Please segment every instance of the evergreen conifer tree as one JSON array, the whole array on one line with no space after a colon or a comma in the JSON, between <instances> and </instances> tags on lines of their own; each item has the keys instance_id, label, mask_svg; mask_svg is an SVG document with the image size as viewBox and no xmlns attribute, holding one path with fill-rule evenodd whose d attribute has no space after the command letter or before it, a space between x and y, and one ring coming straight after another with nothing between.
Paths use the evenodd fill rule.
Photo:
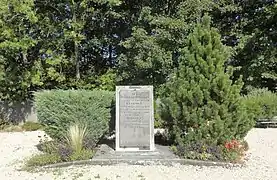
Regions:
<instances>
[{"instance_id":1,"label":"evergreen conifer tree","mask_svg":"<svg viewBox=\"0 0 277 180\"><path fill-rule=\"evenodd\" d=\"M177 144L185 144L193 142L200 142L209 145L221 145L227 140L235 138L242 139L253 126L253 121L248 118L241 100L240 92L242 87L242 80L234 82L230 79L232 75L232 70L225 67L225 63L230 56L230 50L221 43L220 35L215 28L210 27L210 17L205 15L200 23L197 24L192 33L189 34L187 41L187 47L182 49L179 61L179 66L173 74L171 78L165 86L163 97L163 112L167 117L163 116L169 123L169 131Z\"/></svg>"}]
</instances>

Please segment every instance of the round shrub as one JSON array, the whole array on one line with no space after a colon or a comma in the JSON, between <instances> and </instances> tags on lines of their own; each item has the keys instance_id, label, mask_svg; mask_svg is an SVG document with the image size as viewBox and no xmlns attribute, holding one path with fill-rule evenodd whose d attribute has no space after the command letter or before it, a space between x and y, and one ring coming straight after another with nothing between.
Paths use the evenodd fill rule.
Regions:
<instances>
[{"instance_id":1,"label":"round shrub","mask_svg":"<svg viewBox=\"0 0 277 180\"><path fill-rule=\"evenodd\" d=\"M37 113L38 120L44 127L45 132L55 139L62 139L71 125L75 123L86 124L89 138L96 143L97 143L102 136L109 130L109 123L111 116L111 106L113 102L114 98L114 93L112 92L97 90L92 91L86 90L52 90L48 91L35 92L35 105Z\"/></svg>"}]
</instances>

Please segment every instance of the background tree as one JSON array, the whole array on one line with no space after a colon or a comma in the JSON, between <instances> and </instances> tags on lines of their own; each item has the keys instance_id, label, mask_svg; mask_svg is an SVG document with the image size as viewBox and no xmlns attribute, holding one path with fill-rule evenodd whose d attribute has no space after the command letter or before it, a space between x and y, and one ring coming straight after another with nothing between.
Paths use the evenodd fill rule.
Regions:
<instances>
[{"instance_id":1,"label":"background tree","mask_svg":"<svg viewBox=\"0 0 277 180\"><path fill-rule=\"evenodd\" d=\"M228 63L236 68L234 76L238 77L242 74L246 90L250 87L261 88L267 88L271 90L276 89L276 44L277 40L275 35L276 31L277 14L276 13L277 2L273 0L266 1L236 1L232 2L226 1L222 4L221 9L227 9L223 11L216 10L212 12L214 24L220 31L223 43L229 46L233 47L233 56Z\"/></svg>"},{"instance_id":2,"label":"background tree","mask_svg":"<svg viewBox=\"0 0 277 180\"><path fill-rule=\"evenodd\" d=\"M33 25L37 23L38 19L34 10L34 4L32 0L25 0L21 1L11 0L4 0L0 2L0 74L0 94L1 100L24 100L30 93L32 86L41 85L39 66L35 61L36 57L34 55L36 52L35 47L37 43L36 39L33 35Z\"/></svg>"}]
</instances>

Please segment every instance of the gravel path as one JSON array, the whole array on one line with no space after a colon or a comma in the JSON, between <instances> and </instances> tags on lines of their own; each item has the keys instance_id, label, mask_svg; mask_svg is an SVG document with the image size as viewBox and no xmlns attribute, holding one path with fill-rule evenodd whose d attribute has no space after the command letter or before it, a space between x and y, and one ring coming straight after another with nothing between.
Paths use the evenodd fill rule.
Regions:
<instances>
[{"instance_id":1,"label":"gravel path","mask_svg":"<svg viewBox=\"0 0 277 180\"><path fill-rule=\"evenodd\" d=\"M55 169L49 172L30 173L18 170L23 163L24 159L29 157L33 154L38 152L35 146L39 141L38 135L43 136L43 132L39 131L34 132L12 133L0 133L0 180L30 180L34 179L41 180L58 180L62 179L71 180L91 180L95 179L106 180L152 180L156 179L161 180L182 180L186 179L191 180L260 180L277 180L277 129L254 129L248 133L247 140L250 147L248 154L249 161L247 163L246 167L229 169L218 167L209 167L179 166L172 167L156 166L129 166L125 165L111 166L77 166L59 169Z\"/></svg>"}]
</instances>

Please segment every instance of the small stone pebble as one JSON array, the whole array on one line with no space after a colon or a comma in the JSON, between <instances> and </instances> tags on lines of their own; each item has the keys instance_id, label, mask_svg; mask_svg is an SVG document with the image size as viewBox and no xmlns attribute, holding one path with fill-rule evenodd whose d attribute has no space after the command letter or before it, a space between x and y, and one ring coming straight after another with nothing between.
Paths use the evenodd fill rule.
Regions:
<instances>
[{"instance_id":1,"label":"small stone pebble","mask_svg":"<svg viewBox=\"0 0 277 180\"><path fill-rule=\"evenodd\" d=\"M35 145L39 143L39 136L43 137L45 133L41 131L27 132L5 133L0 133L0 179L7 180L80 180L151 180L155 179L164 180L181 180L185 179L194 180L271 180L277 180L277 129L252 129L246 138L250 148L247 154L245 166L239 167L203 167L177 164L173 166L164 166L158 165L152 166L128 165L124 164L112 166L95 166L89 165L77 166L73 166L65 168L59 168L48 170L44 172L34 172L18 171L19 167L23 165L24 160L34 154L39 153Z\"/></svg>"}]
</instances>

